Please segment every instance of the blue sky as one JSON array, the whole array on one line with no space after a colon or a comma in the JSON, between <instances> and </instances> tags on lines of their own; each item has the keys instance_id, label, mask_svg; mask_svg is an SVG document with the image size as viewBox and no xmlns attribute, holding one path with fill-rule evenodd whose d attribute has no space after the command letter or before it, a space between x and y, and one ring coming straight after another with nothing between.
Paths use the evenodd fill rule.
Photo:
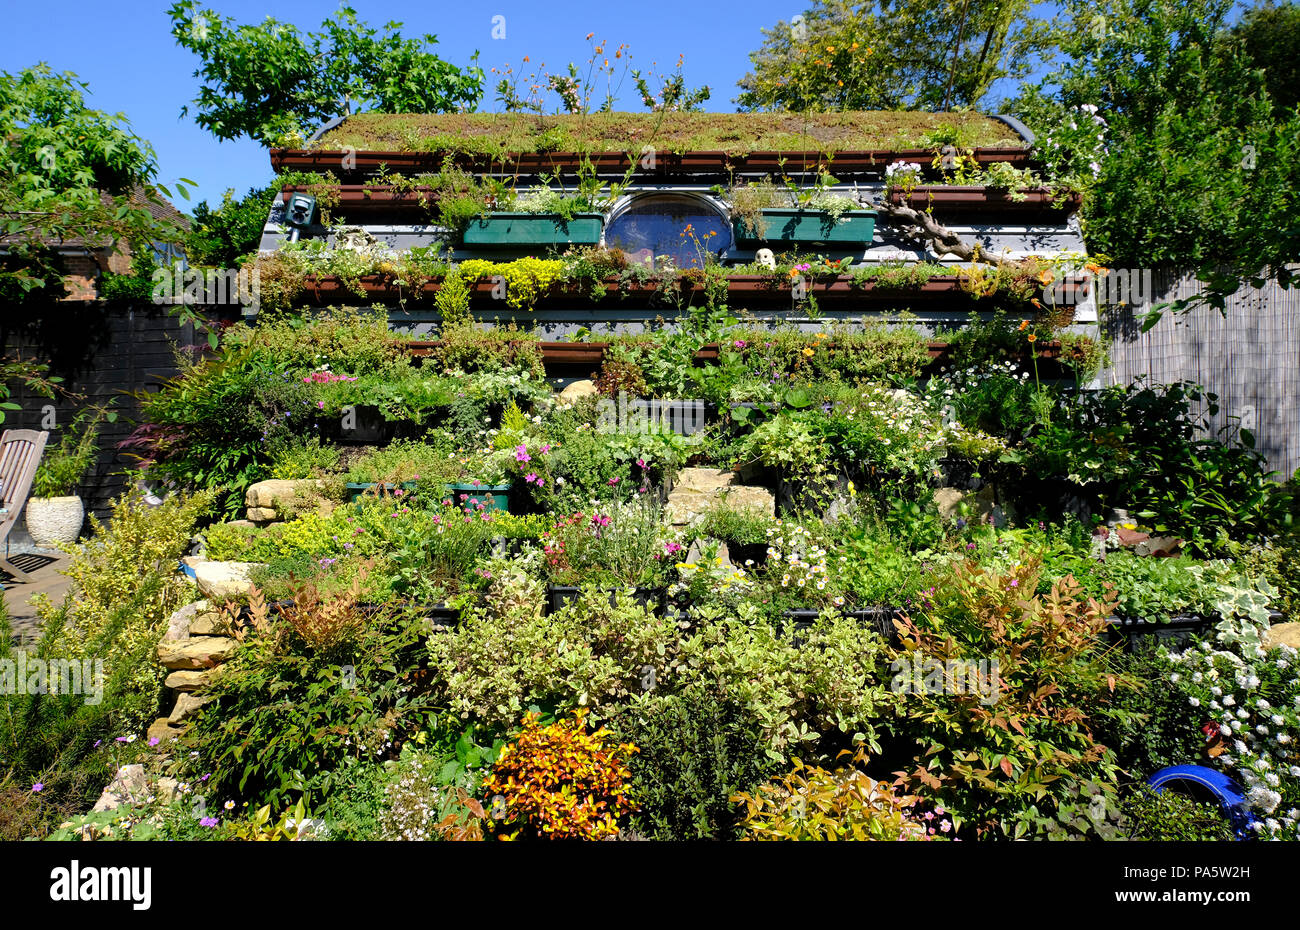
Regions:
<instances>
[{"instance_id":1,"label":"blue sky","mask_svg":"<svg viewBox=\"0 0 1300 930\"><path fill-rule=\"evenodd\" d=\"M405 0L353 0L360 19L376 27L392 19L403 22L405 34L436 33L440 57L462 66L477 48L484 70L520 61L524 55L560 70L568 61L584 62L589 52L586 34L630 45L634 66L646 68L652 60L668 71L684 53L688 85L710 84L714 95L705 109L731 111L736 82L747 70L749 52L761 44L760 29L799 13L806 5L800 0L754 0L719 2L668 0L599 4L502 0L454 3ZM183 211L203 197L215 202L229 186L239 191L268 182L272 174L265 149L252 141L218 142L179 111L196 93L195 57L176 45L169 32L168 2L48 0L42 3L7 3L0 33L0 67L11 72L44 60L58 71L74 71L90 85L90 105L109 112L125 112L137 134L151 141L159 156L160 178L165 184L184 176L199 182L190 202L177 201ZM214 0L208 6L241 22L258 22L270 15L310 31L339 6L336 2ZM641 109L629 79L622 90L628 109ZM492 38L493 16L505 16L505 40ZM481 108L492 109L490 89Z\"/></svg>"}]
</instances>

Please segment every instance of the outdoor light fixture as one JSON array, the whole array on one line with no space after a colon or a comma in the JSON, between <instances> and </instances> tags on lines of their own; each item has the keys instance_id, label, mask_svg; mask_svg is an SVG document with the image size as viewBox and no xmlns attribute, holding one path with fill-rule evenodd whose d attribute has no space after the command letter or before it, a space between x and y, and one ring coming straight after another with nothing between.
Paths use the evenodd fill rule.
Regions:
<instances>
[{"instance_id":1,"label":"outdoor light fixture","mask_svg":"<svg viewBox=\"0 0 1300 930\"><path fill-rule=\"evenodd\" d=\"M287 224L293 228L290 234L291 241L297 241L301 228L310 225L316 209L316 197L300 193L293 193L289 198L286 205L285 214Z\"/></svg>"}]
</instances>

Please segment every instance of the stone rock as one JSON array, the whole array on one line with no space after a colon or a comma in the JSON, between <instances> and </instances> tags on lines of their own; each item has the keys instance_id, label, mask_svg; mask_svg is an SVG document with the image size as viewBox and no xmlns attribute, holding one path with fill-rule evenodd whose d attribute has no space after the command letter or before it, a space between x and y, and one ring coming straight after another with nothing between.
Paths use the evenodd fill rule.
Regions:
<instances>
[{"instance_id":1,"label":"stone rock","mask_svg":"<svg viewBox=\"0 0 1300 930\"><path fill-rule=\"evenodd\" d=\"M1264 636L1265 647L1271 649L1285 644L1300 651L1300 622L1286 622L1272 625L1266 632Z\"/></svg>"},{"instance_id":2,"label":"stone rock","mask_svg":"<svg viewBox=\"0 0 1300 930\"><path fill-rule=\"evenodd\" d=\"M155 787L155 795L159 803L166 805L175 799L178 793L179 783L175 778L164 776L159 778Z\"/></svg>"},{"instance_id":3,"label":"stone rock","mask_svg":"<svg viewBox=\"0 0 1300 930\"><path fill-rule=\"evenodd\" d=\"M982 522L991 520L994 525L1000 527L1005 526L1008 521L1006 513L996 501L993 486L986 486L976 491L968 491L952 487L940 487L934 491L933 498L941 517L946 520L954 520L960 517L963 506L969 508L967 519Z\"/></svg>"},{"instance_id":4,"label":"stone rock","mask_svg":"<svg viewBox=\"0 0 1300 930\"><path fill-rule=\"evenodd\" d=\"M1134 552L1139 556L1172 557L1178 554L1181 550L1182 539L1175 537L1150 537L1136 543L1133 547Z\"/></svg>"},{"instance_id":5,"label":"stone rock","mask_svg":"<svg viewBox=\"0 0 1300 930\"><path fill-rule=\"evenodd\" d=\"M194 567L196 583L199 589L209 600L219 602L232 598L246 595L252 590L252 583L249 578L250 572L258 563L206 561Z\"/></svg>"},{"instance_id":6,"label":"stone rock","mask_svg":"<svg viewBox=\"0 0 1300 930\"><path fill-rule=\"evenodd\" d=\"M727 470L703 468L686 468L680 472L668 497L665 512L669 523L673 525L686 525L698 518L702 513L724 501L729 509L754 509L769 517L775 515L775 496L765 488L739 484L736 474Z\"/></svg>"},{"instance_id":7,"label":"stone rock","mask_svg":"<svg viewBox=\"0 0 1300 930\"><path fill-rule=\"evenodd\" d=\"M93 808L92 812L100 812L112 810L129 803L143 803L150 795L148 780L143 765L138 763L120 767L111 782L105 788Z\"/></svg>"},{"instance_id":8,"label":"stone rock","mask_svg":"<svg viewBox=\"0 0 1300 930\"><path fill-rule=\"evenodd\" d=\"M148 729L146 737L149 741L157 740L157 746L167 747L172 740L180 736L184 731L183 727L174 726L167 717L155 719Z\"/></svg>"},{"instance_id":9,"label":"stone rock","mask_svg":"<svg viewBox=\"0 0 1300 930\"><path fill-rule=\"evenodd\" d=\"M564 406L571 406L581 398L598 394L595 382L589 379L583 379L572 382L561 391L559 397L559 403Z\"/></svg>"},{"instance_id":10,"label":"stone rock","mask_svg":"<svg viewBox=\"0 0 1300 930\"><path fill-rule=\"evenodd\" d=\"M720 492L728 509L756 511L766 518L775 518L775 495L766 488L754 486L735 485L722 489Z\"/></svg>"},{"instance_id":11,"label":"stone rock","mask_svg":"<svg viewBox=\"0 0 1300 930\"><path fill-rule=\"evenodd\" d=\"M176 641L189 638L196 617L208 609L209 603L205 600L199 600L185 606L176 611L168 620L167 630L163 637L163 641Z\"/></svg>"},{"instance_id":12,"label":"stone rock","mask_svg":"<svg viewBox=\"0 0 1300 930\"><path fill-rule=\"evenodd\" d=\"M197 696L189 693L181 692L178 697L174 707L168 719L173 724L182 724L199 709L213 700L213 696Z\"/></svg>"},{"instance_id":13,"label":"stone rock","mask_svg":"<svg viewBox=\"0 0 1300 930\"><path fill-rule=\"evenodd\" d=\"M157 654L158 661L169 670L193 670L210 668L226 660L236 651L238 644L233 638L214 636L206 636L172 642L164 641L159 643Z\"/></svg>"},{"instance_id":14,"label":"stone rock","mask_svg":"<svg viewBox=\"0 0 1300 930\"><path fill-rule=\"evenodd\" d=\"M311 509L332 508L332 503L327 501L321 493L323 482L318 479L271 479L253 484L247 489L245 497L246 514L248 521L256 524L274 521L286 516L292 516Z\"/></svg>"},{"instance_id":15,"label":"stone rock","mask_svg":"<svg viewBox=\"0 0 1300 930\"><path fill-rule=\"evenodd\" d=\"M210 610L196 616L190 623L189 632L190 636L220 636L229 635L229 624L220 612Z\"/></svg>"},{"instance_id":16,"label":"stone rock","mask_svg":"<svg viewBox=\"0 0 1300 930\"><path fill-rule=\"evenodd\" d=\"M206 687L212 683L220 672L220 666L204 669L184 669L171 671L166 678L164 683L166 687L174 691L183 692L193 692Z\"/></svg>"}]
</instances>

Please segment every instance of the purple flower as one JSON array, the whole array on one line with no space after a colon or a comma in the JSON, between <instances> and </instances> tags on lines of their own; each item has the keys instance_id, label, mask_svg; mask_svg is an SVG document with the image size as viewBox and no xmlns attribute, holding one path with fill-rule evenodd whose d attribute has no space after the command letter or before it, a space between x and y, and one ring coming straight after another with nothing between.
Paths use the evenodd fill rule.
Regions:
<instances>
[{"instance_id":1,"label":"purple flower","mask_svg":"<svg viewBox=\"0 0 1300 930\"><path fill-rule=\"evenodd\" d=\"M218 820L214 817L205 817L200 820L200 826L208 828L215 828L218 824Z\"/></svg>"},{"instance_id":2,"label":"purple flower","mask_svg":"<svg viewBox=\"0 0 1300 930\"><path fill-rule=\"evenodd\" d=\"M148 742L148 745L151 747L158 745L160 742L160 738L156 737L151 737Z\"/></svg>"},{"instance_id":3,"label":"purple flower","mask_svg":"<svg viewBox=\"0 0 1300 930\"><path fill-rule=\"evenodd\" d=\"M38 782L33 784L31 790L36 793L38 793L42 791L44 787L43 783Z\"/></svg>"}]
</instances>

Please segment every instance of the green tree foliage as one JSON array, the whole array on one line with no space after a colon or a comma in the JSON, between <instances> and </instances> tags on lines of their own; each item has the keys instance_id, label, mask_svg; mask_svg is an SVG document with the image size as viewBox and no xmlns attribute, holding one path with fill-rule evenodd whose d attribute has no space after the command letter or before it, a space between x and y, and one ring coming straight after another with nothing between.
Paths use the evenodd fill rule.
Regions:
<instances>
[{"instance_id":1,"label":"green tree foliage","mask_svg":"<svg viewBox=\"0 0 1300 930\"><path fill-rule=\"evenodd\" d=\"M430 51L437 37L402 38L399 21L385 24L382 33L358 20L354 9L345 6L322 23L321 32L300 33L294 26L269 18L259 25L240 25L190 0L182 0L168 9L176 42L197 55L202 63L194 75L202 80L195 104L197 123L223 141L246 135L269 145L297 141L334 116L350 114L355 106L389 113L472 111L481 97L484 77L482 69L472 65L462 69L443 61Z\"/></svg>"},{"instance_id":2,"label":"green tree foliage","mask_svg":"<svg viewBox=\"0 0 1300 930\"><path fill-rule=\"evenodd\" d=\"M1030 0L1008 2L931 0L902 3L857 4L841 0L814 0L811 7L798 16L764 30L764 45L750 55L753 70L738 82L741 92L736 101L744 111L831 111L842 110L899 109L938 110L978 104L998 79L1024 76L1046 40L1045 23L1028 15Z\"/></svg>"},{"instance_id":3,"label":"green tree foliage","mask_svg":"<svg viewBox=\"0 0 1300 930\"><path fill-rule=\"evenodd\" d=\"M1108 256L1116 265L1195 267L1211 285L1209 301L1218 307L1242 282L1274 275L1285 285L1292 277L1283 265L1300 255L1300 227L1295 222L1300 198L1300 115L1278 121L1262 74L1243 51L1241 40L1226 28L1229 0L1201 0L1178 4L1147 0L1070 1L1060 24L1061 63L1037 85L1026 88L1013 107L1039 135L1038 143L1054 170L1091 189L1084 213L1090 251Z\"/></svg>"},{"instance_id":4,"label":"green tree foliage","mask_svg":"<svg viewBox=\"0 0 1300 930\"><path fill-rule=\"evenodd\" d=\"M137 238L153 241L172 238L177 230L152 218L144 202L171 192L156 183L156 157L151 145L132 133L124 116L87 108L83 97L86 86L72 73L57 74L42 64L14 73L0 71L0 137L7 141L0 159L0 221L5 253L0 262L0 299L12 301L41 292L57 296L62 277L51 245L77 238L107 245Z\"/></svg>"},{"instance_id":5,"label":"green tree foliage","mask_svg":"<svg viewBox=\"0 0 1300 930\"><path fill-rule=\"evenodd\" d=\"M1246 11L1232 30L1232 35L1240 41L1255 66L1263 70L1266 87L1279 118L1284 118L1300 104L1300 5L1293 3L1278 4L1269 0Z\"/></svg>"},{"instance_id":6,"label":"green tree foliage","mask_svg":"<svg viewBox=\"0 0 1300 930\"><path fill-rule=\"evenodd\" d=\"M262 188L250 188L243 198L235 200L233 188L226 191L219 206L214 209L209 206L206 200L200 202L194 210L191 226L184 243L188 260L192 265L227 268L239 266L243 258L257 249L277 188L269 186Z\"/></svg>"}]
</instances>

